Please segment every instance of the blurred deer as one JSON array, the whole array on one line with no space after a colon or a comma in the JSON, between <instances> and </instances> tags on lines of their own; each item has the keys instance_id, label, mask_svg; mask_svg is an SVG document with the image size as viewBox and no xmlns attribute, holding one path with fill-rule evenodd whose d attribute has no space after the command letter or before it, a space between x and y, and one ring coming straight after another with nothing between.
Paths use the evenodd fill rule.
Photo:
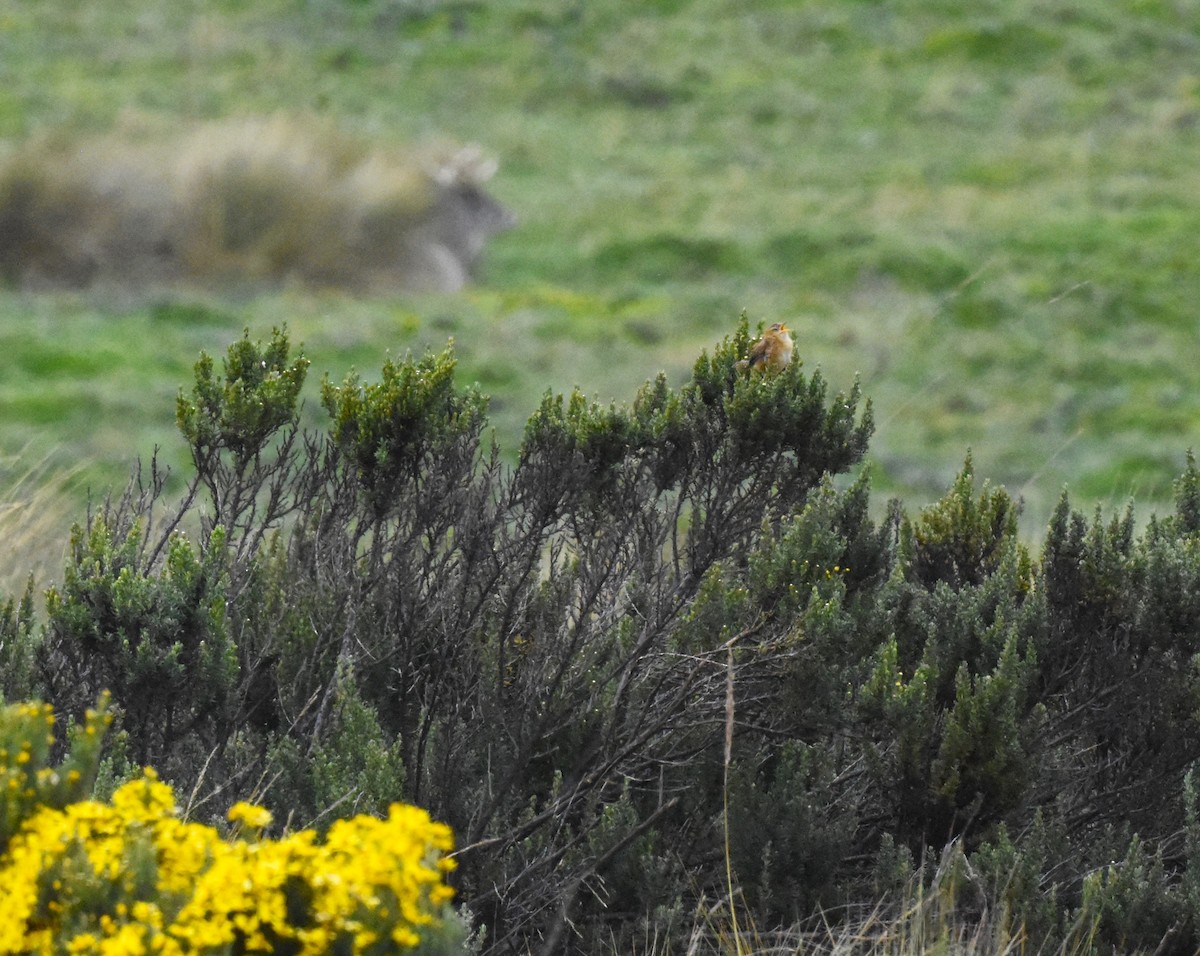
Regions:
<instances>
[{"instance_id":1,"label":"blurred deer","mask_svg":"<svg viewBox=\"0 0 1200 956\"><path fill-rule=\"evenodd\" d=\"M516 223L515 215L484 191L497 166L476 147L463 147L439 159L390 155L331 130L283 117L208 124L188 135L160 143L129 144L115 137L85 143L29 144L0 165L0 272L23 285L87 286L106 282L136 286L184 280L205 283L299 281L310 285L358 288L403 287L456 292L474 278L487 240Z\"/></svg>"},{"instance_id":2,"label":"blurred deer","mask_svg":"<svg viewBox=\"0 0 1200 956\"><path fill-rule=\"evenodd\" d=\"M444 162L427 170L434 187L434 199L422 222L410 233L407 251L412 261L405 263L406 285L452 291L463 288L473 276L486 244L492 236L514 227L518 223L515 214L488 194L482 187L497 171L497 162L484 157L478 146L469 146L460 150Z\"/></svg>"}]
</instances>

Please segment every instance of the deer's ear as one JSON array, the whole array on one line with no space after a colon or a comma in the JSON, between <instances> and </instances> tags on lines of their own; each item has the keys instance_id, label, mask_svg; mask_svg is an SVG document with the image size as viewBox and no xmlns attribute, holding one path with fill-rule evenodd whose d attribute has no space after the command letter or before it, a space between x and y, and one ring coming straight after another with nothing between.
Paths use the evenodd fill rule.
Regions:
<instances>
[{"instance_id":1,"label":"deer's ear","mask_svg":"<svg viewBox=\"0 0 1200 956\"><path fill-rule=\"evenodd\" d=\"M498 161L493 158L480 156L475 163L471 166L470 173L471 180L477 183L482 183L491 179L496 173L498 169Z\"/></svg>"}]
</instances>

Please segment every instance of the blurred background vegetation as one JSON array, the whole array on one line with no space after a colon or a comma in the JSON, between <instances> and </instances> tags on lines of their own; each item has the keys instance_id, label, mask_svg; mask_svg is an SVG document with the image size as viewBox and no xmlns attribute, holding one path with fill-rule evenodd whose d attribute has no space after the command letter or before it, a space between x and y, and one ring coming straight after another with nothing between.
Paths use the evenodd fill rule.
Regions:
<instances>
[{"instance_id":1,"label":"blurred background vegetation","mask_svg":"<svg viewBox=\"0 0 1200 956\"><path fill-rule=\"evenodd\" d=\"M134 459L162 446L164 460L182 465L185 450L174 429L175 397L202 348L216 355L246 327L259 339L283 322L314 364L306 413L317 422L319 374L373 373L385 357L455 343L460 379L492 395L491 420L509 453L543 391L579 387L601 401L624 400L659 370L681 383L700 350L733 329L742 309L753 324L784 320L795 330L799 357L840 389L858 376L875 406L877 429L868 459L877 503L897 494L914 510L943 495L971 449L976 472L1025 500L1022 533L1038 539L1064 486L1078 507L1138 505L1138 519L1165 509L1200 420L1200 363L1195 361L1200 223L1200 4L1192 0L983 0L970 4L906 0L662 0L633 4L610 0L159 0L143 3L14 0L0 9L0 147L11 152L39 135L86 136L133 125L178 133L201 121L238 116L315 115L383 148L435 141L477 142L501 164L490 190L520 215L520 226L492 241L480 280L465 293L364 295L301 287L108 292L0 290L0 452L7 482L18 488L34 466L80 496L123 483Z\"/></svg>"}]
</instances>

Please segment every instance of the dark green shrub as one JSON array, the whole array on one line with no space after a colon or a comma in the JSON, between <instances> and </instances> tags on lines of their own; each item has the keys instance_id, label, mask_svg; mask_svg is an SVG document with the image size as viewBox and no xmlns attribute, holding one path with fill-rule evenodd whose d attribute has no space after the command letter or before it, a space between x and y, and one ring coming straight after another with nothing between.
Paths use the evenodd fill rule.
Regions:
<instances>
[{"instance_id":1,"label":"dark green shrub","mask_svg":"<svg viewBox=\"0 0 1200 956\"><path fill-rule=\"evenodd\" d=\"M0 607L0 702L36 698L40 693L36 667L40 633L34 607L33 580L20 600L9 598Z\"/></svg>"},{"instance_id":2,"label":"dark green shrub","mask_svg":"<svg viewBox=\"0 0 1200 956\"><path fill-rule=\"evenodd\" d=\"M1087 520L1062 499L1037 558L1017 536L1017 504L1001 489L977 488L970 459L944 498L910 519L897 502L873 519L866 480L837 480L864 455L872 422L856 391L830 398L824 380L794 364L778 375L745 377L736 369L752 338L745 320L673 390L660 375L625 406L547 394L531 418L513 465L485 443L486 397L455 385L453 351L386 363L379 382L323 383L329 433L300 433L295 404L307 365L278 331L269 343L235 342L220 371L205 357L177 412L196 470L177 508L166 508L156 467L76 530L63 585L48 594L46 623L36 623L29 598L0 615L0 656L7 695L42 689L61 709L78 712L107 688L120 724L99 785L109 787L136 762L154 761L201 816L229 788L245 789L294 827L403 798L451 824L459 840L457 886L493 952L624 952L657 932L681 941L700 902L726 899L735 873L735 901L761 930L896 904L919 887L1035 946L1194 949L1200 942L1200 838L1189 772L1200 753L1200 561L1197 472L1191 459L1177 486L1177 511L1138 530L1132 514Z\"/></svg>"},{"instance_id":3,"label":"dark green shrub","mask_svg":"<svg viewBox=\"0 0 1200 956\"><path fill-rule=\"evenodd\" d=\"M179 532L169 536L159 568L147 568L144 552L145 539L138 526L113 530L101 516L73 532L70 558L61 587L52 587L46 594L48 639L43 647L47 683L56 690L57 703L76 713L102 690L111 692L122 714L122 726L132 735L134 759L143 764L152 762L177 773L170 756L184 739L209 748L218 746L231 729L239 671L236 646L231 637L226 614L228 583L222 530L215 530L201 554Z\"/></svg>"}]
</instances>

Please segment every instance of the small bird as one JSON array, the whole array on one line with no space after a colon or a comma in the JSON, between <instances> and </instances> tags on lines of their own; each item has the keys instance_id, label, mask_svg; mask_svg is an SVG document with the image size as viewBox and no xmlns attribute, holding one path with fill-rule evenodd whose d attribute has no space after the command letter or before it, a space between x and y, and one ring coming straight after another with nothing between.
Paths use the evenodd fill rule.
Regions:
<instances>
[{"instance_id":1,"label":"small bird","mask_svg":"<svg viewBox=\"0 0 1200 956\"><path fill-rule=\"evenodd\" d=\"M737 363L737 368L741 371L759 369L763 371L779 372L791 362L793 351L793 342L790 332L783 323L773 323L752 346L747 358Z\"/></svg>"}]
</instances>

